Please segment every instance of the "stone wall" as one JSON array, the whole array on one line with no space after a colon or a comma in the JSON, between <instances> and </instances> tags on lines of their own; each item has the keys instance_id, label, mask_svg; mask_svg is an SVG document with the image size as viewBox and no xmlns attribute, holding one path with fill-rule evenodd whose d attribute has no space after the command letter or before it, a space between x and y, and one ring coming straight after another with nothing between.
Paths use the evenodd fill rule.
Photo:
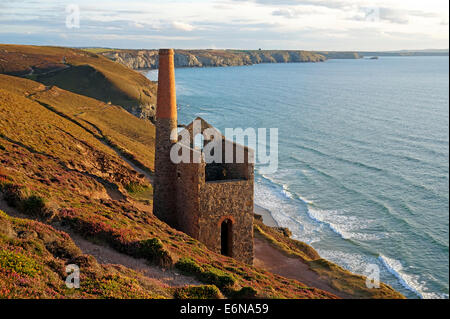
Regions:
<instances>
[{"instance_id":1,"label":"stone wall","mask_svg":"<svg viewBox=\"0 0 450 319\"><path fill-rule=\"evenodd\" d=\"M228 218L233 222L232 231L232 257L238 260L249 264L253 264L253 231L254 193L253 164L238 164L247 166L249 180L229 180L210 182L205 181L206 163L181 163L177 165L177 192L176 196L177 206L177 228L205 244L208 248L217 253L221 254L221 223Z\"/></svg>"},{"instance_id":2,"label":"stone wall","mask_svg":"<svg viewBox=\"0 0 450 319\"><path fill-rule=\"evenodd\" d=\"M155 166L154 195L154 205L153 209L155 217L156 216L176 229L177 225L176 197L177 177L176 165L171 162L170 155L170 151L173 144L170 140L170 136L173 129L177 127L177 119L163 119L157 119L156 125L155 156Z\"/></svg>"},{"instance_id":3,"label":"stone wall","mask_svg":"<svg viewBox=\"0 0 450 319\"><path fill-rule=\"evenodd\" d=\"M254 209L253 196L253 179L246 181L228 181L208 182L204 184L200 191L200 199L199 240L216 253L221 253L221 224L225 219L229 219L233 222L232 233L232 257L238 260L249 264L253 264L253 213Z\"/></svg>"},{"instance_id":4,"label":"stone wall","mask_svg":"<svg viewBox=\"0 0 450 319\"><path fill-rule=\"evenodd\" d=\"M253 150L227 140L217 131L220 136L219 140L212 141L205 137L205 146L210 143L217 143L216 150L222 150L222 155L219 163L206 164L205 159L209 156L202 157L201 163L177 164L177 207L178 229L186 233L205 244L211 250L220 254L222 246L221 237L221 225L223 221L228 220L232 221L231 234L232 240L226 242L231 244L231 257L249 264L253 263L254 174L254 166L252 162L254 154ZM200 117L184 128L191 138L191 143L183 144L182 150L189 149L191 160L195 154L202 154L198 149L192 149L194 136L201 134L207 129L214 128ZM227 160L231 163L226 163L226 154L227 146L233 150L233 156ZM242 151L244 163L238 163L236 155L238 151Z\"/></svg>"},{"instance_id":5,"label":"stone wall","mask_svg":"<svg viewBox=\"0 0 450 319\"><path fill-rule=\"evenodd\" d=\"M200 188L204 181L205 167L205 163L187 163L189 164L181 163L177 165L177 192L176 197L177 205L178 229L188 234L192 237L198 239L199 237L199 225L200 195ZM193 155L191 149L191 159Z\"/></svg>"}]
</instances>

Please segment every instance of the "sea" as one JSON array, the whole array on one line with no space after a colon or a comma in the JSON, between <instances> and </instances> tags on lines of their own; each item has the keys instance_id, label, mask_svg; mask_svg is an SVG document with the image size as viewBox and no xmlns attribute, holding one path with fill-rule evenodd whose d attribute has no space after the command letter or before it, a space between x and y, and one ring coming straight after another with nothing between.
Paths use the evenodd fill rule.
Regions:
<instances>
[{"instance_id":1,"label":"sea","mask_svg":"<svg viewBox=\"0 0 450 319\"><path fill-rule=\"evenodd\" d=\"M331 60L321 63L263 64L251 66L208 68L184 68L176 70L179 122L187 124L199 115L224 133L226 128L278 128L278 169L268 173L258 162L255 169L255 204L269 210L279 225L291 229L294 238L310 244L325 258L353 272L367 276L379 275L381 280L409 298L449 298L449 57L382 57L378 59ZM147 75L151 80L157 80L157 71L149 71Z\"/></svg>"}]
</instances>

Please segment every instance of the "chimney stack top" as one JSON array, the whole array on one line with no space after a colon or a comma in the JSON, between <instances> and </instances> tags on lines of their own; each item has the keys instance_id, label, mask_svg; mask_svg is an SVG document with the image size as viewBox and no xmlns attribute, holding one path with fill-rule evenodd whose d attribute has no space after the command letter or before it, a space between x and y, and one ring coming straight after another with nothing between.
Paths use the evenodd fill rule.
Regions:
<instances>
[{"instance_id":1,"label":"chimney stack top","mask_svg":"<svg viewBox=\"0 0 450 319\"><path fill-rule=\"evenodd\" d=\"M174 50L172 49L160 49L159 51L159 55L174 55Z\"/></svg>"},{"instance_id":2,"label":"chimney stack top","mask_svg":"<svg viewBox=\"0 0 450 319\"><path fill-rule=\"evenodd\" d=\"M171 49L163 49L159 51L159 68L158 85L157 102L156 119L170 119L176 121L177 117L176 90L175 80L174 51Z\"/></svg>"}]
</instances>

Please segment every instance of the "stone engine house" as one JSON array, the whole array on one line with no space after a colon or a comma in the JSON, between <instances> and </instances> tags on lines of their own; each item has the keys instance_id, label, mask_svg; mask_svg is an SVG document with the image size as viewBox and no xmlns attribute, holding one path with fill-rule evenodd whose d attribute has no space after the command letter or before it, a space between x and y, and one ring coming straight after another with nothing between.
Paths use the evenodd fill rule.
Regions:
<instances>
[{"instance_id":1,"label":"stone engine house","mask_svg":"<svg viewBox=\"0 0 450 319\"><path fill-rule=\"evenodd\" d=\"M200 241L213 251L249 264L253 264L253 229L254 207L254 151L246 147L228 140L200 117L181 129L177 122L177 115L173 50L160 50L156 126L156 138L154 196L154 215L173 227ZM171 160L170 153L176 143L180 151L189 154L190 161L176 164ZM189 137L189 143L182 142L182 136ZM214 150L205 156L205 148ZM217 150L221 150L222 154L213 154ZM215 160L210 160L215 155Z\"/></svg>"}]
</instances>

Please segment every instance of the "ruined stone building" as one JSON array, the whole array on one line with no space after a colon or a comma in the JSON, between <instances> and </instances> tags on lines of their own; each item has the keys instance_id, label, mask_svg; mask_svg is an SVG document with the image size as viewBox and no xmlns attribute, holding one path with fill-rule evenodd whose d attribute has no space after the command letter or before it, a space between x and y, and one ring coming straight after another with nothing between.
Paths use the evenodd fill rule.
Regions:
<instances>
[{"instance_id":1,"label":"ruined stone building","mask_svg":"<svg viewBox=\"0 0 450 319\"><path fill-rule=\"evenodd\" d=\"M155 174L154 189L154 215L173 227L184 232L203 243L214 252L231 257L249 264L253 264L254 171L253 150L227 140L215 129L205 121L199 118L179 131L178 129L173 50L160 50L156 126ZM186 152L191 160L187 162L174 163L171 159L170 153L176 143L181 152ZM220 152L206 156L203 150L212 146ZM180 142L182 136L189 136L189 143ZM238 154L243 154L243 161L237 159ZM227 150L233 150L231 160ZM178 130L178 134L170 134ZM210 161L211 156L216 160ZM198 143L198 136L202 137ZM211 136L211 131L216 136Z\"/></svg>"}]
</instances>

